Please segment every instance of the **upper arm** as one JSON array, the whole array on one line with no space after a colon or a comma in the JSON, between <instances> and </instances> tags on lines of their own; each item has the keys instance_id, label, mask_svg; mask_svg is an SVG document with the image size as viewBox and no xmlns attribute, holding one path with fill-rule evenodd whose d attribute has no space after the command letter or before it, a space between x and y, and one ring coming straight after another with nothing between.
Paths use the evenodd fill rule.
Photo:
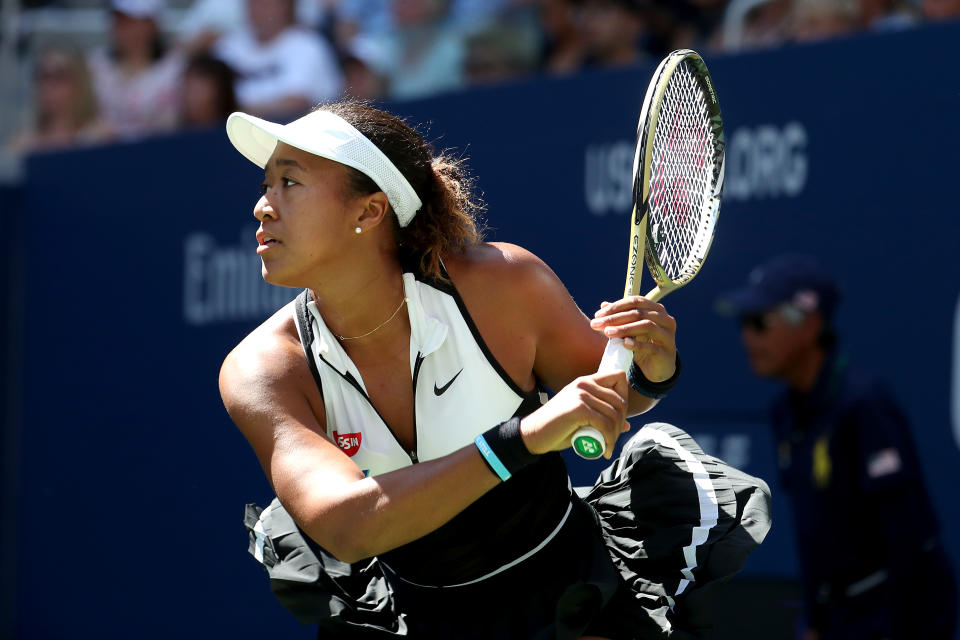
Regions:
<instances>
[{"instance_id":1,"label":"upper arm","mask_svg":"<svg viewBox=\"0 0 960 640\"><path fill-rule=\"evenodd\" d=\"M282 504L305 533L339 559L349 563L398 547L437 529L500 482L472 443L444 456L368 478L325 434L322 397L312 377L287 308L283 331L257 330L226 358L221 370L220 389L227 410L254 449Z\"/></svg>"},{"instance_id":2,"label":"upper arm","mask_svg":"<svg viewBox=\"0 0 960 640\"><path fill-rule=\"evenodd\" d=\"M479 252L484 257L473 261L468 273L457 279L458 273L450 269L457 285L465 294L474 291L469 297L471 312L475 317L486 315L495 320L484 326L484 338L497 340L501 328L521 336L528 352L525 365L549 390L558 391L577 377L596 372L606 341L604 337L590 328L588 320L552 269L532 253L518 246L502 243L492 243ZM515 350L504 349L500 352L492 345L495 355L510 359L516 356Z\"/></svg>"},{"instance_id":3,"label":"upper arm","mask_svg":"<svg viewBox=\"0 0 960 640\"><path fill-rule=\"evenodd\" d=\"M267 477L284 506L298 522L312 520L335 507L339 487L363 478L362 471L325 435L322 401L313 381L299 345L266 332L255 332L229 354L222 365L219 380L221 395L229 415L251 445Z\"/></svg>"},{"instance_id":4,"label":"upper arm","mask_svg":"<svg viewBox=\"0 0 960 640\"><path fill-rule=\"evenodd\" d=\"M550 267L531 254L532 263L528 268L530 272L524 282L531 305L529 313L535 319L538 330L536 357L534 368L536 375L551 391L558 391L577 377L596 373L607 339L589 326L589 320Z\"/></svg>"}]
</instances>

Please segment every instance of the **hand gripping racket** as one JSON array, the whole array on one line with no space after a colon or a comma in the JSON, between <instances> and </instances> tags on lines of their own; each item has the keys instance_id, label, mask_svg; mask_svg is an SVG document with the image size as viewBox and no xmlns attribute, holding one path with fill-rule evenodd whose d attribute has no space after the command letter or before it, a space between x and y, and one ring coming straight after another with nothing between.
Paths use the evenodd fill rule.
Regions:
<instances>
[{"instance_id":1,"label":"hand gripping racket","mask_svg":"<svg viewBox=\"0 0 960 640\"><path fill-rule=\"evenodd\" d=\"M683 49L672 52L659 64L646 91L639 120L633 170L633 209L631 217L629 251L624 297L638 295L642 272L640 261L643 255L656 285L645 297L655 302L692 280L701 268L711 246L719 211L724 172L724 135L720 109L715 90L704 61L695 51ZM605 453L604 439L597 429L585 425L572 436L572 447L582 458L596 459ZM633 355L618 337L608 341L598 371L629 370Z\"/></svg>"}]
</instances>

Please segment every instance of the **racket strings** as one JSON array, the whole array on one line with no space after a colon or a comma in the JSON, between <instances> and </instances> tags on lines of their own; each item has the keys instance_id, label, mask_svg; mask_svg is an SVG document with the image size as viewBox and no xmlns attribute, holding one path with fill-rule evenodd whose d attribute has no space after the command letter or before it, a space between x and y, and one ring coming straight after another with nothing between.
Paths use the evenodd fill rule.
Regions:
<instances>
[{"instance_id":1,"label":"racket strings","mask_svg":"<svg viewBox=\"0 0 960 640\"><path fill-rule=\"evenodd\" d=\"M708 104L700 84L688 64L684 61L671 76L665 90L652 145L649 214L651 246L665 275L672 281L679 284L685 283L696 274L709 246L710 229L713 208L710 202L713 192L714 165L717 160Z\"/></svg>"}]
</instances>

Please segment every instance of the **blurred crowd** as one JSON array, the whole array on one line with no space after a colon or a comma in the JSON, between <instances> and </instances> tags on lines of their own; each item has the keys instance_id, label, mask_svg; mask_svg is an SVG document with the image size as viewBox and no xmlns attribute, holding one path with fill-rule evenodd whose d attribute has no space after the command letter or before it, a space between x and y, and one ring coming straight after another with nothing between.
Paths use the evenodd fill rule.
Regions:
<instances>
[{"instance_id":1,"label":"blurred crowd","mask_svg":"<svg viewBox=\"0 0 960 640\"><path fill-rule=\"evenodd\" d=\"M655 60L674 49L688 47L710 54L778 46L786 43L815 41L859 32L901 29L960 16L960 0L195 0L182 12L174 28L163 29L166 0L105 0L108 28L99 46L87 51L53 45L33 53L30 121L7 142L7 150L20 153L137 138L178 130L217 126L237 108L269 119L285 119L307 111L314 104L344 96L378 100L416 99L468 87L508 82L540 74L566 74Z\"/></svg>"}]
</instances>

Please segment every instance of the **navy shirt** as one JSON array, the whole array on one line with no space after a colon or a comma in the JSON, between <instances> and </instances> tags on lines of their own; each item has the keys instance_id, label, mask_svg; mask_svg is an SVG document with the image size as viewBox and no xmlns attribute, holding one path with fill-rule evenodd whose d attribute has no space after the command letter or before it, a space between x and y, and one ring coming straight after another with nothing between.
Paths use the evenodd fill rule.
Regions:
<instances>
[{"instance_id":1,"label":"navy shirt","mask_svg":"<svg viewBox=\"0 0 960 640\"><path fill-rule=\"evenodd\" d=\"M936 519L928 496L907 420L888 387L873 376L849 366L843 356L829 356L813 390L805 395L789 389L777 399L771 411L782 485L790 497L794 511L805 599L812 627L819 628L824 624L830 606L841 606L846 599L881 585L885 590L912 579L916 557L938 545Z\"/></svg>"}]
</instances>

